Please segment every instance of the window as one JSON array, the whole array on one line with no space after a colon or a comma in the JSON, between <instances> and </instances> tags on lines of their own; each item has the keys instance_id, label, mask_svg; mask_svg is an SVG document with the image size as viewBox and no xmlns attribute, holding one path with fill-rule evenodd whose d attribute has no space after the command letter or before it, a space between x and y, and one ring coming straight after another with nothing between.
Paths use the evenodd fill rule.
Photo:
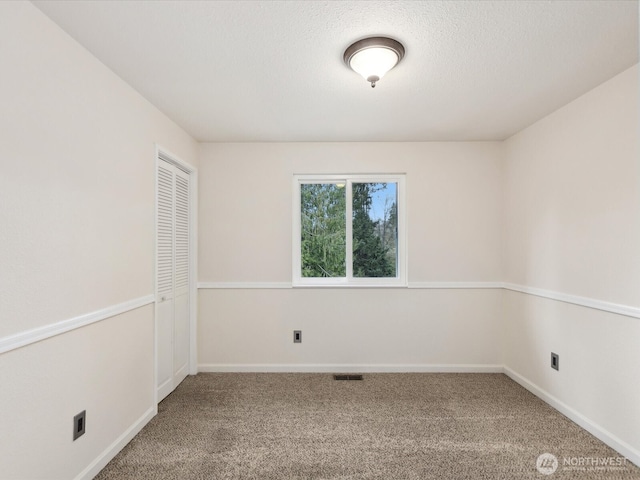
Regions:
<instances>
[{"instance_id":1,"label":"window","mask_svg":"<svg viewBox=\"0 0 640 480\"><path fill-rule=\"evenodd\" d=\"M297 286L402 286L406 285L404 214L404 175L349 175L335 176L299 175L294 177L294 194L293 283Z\"/></svg>"}]
</instances>

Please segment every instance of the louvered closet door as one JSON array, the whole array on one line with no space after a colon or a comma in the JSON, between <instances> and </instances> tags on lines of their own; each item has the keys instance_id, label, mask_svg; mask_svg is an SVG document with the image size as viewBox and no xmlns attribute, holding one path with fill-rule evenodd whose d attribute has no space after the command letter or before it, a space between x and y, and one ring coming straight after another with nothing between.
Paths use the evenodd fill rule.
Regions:
<instances>
[{"instance_id":1,"label":"louvered closet door","mask_svg":"<svg viewBox=\"0 0 640 480\"><path fill-rule=\"evenodd\" d=\"M175 198L174 221L175 230L174 243L174 339L173 366L174 386L178 385L188 374L189 347L189 260L189 175L181 170L175 169Z\"/></svg>"},{"instance_id":2,"label":"louvered closet door","mask_svg":"<svg viewBox=\"0 0 640 480\"><path fill-rule=\"evenodd\" d=\"M157 376L158 402L167 396L186 376L188 372L189 342L189 175L166 161L158 160L157 207L157 278L156 282Z\"/></svg>"}]
</instances>

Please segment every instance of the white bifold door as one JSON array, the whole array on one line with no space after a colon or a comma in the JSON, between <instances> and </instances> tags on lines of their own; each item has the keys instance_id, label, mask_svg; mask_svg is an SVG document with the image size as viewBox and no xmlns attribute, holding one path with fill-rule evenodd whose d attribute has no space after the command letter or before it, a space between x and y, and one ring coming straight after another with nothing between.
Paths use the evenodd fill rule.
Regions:
<instances>
[{"instance_id":1,"label":"white bifold door","mask_svg":"<svg viewBox=\"0 0 640 480\"><path fill-rule=\"evenodd\" d=\"M159 402L175 389L189 372L190 323L189 319L190 241L189 235L190 229L189 201L190 195L190 175L174 165L158 158L157 211L156 323L157 385Z\"/></svg>"}]
</instances>

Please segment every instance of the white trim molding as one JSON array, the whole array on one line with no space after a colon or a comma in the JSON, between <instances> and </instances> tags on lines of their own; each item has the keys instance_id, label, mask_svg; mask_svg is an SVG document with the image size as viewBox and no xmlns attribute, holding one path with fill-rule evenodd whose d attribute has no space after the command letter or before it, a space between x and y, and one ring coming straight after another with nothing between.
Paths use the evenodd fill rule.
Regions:
<instances>
[{"instance_id":1,"label":"white trim molding","mask_svg":"<svg viewBox=\"0 0 640 480\"><path fill-rule=\"evenodd\" d=\"M623 455L633 463L640 466L640 451L639 451L610 432L601 426L592 421L568 405L528 380L508 367L504 366L504 373L515 382L538 397L581 427L612 448Z\"/></svg>"},{"instance_id":2,"label":"white trim molding","mask_svg":"<svg viewBox=\"0 0 640 480\"><path fill-rule=\"evenodd\" d=\"M291 282L198 282L197 287L200 289L285 289L292 288Z\"/></svg>"},{"instance_id":3,"label":"white trim molding","mask_svg":"<svg viewBox=\"0 0 640 480\"><path fill-rule=\"evenodd\" d=\"M300 287L305 289L312 288L398 288L421 289L502 289L550 299L571 304L635 318L640 318L640 307L618 304L610 302L532 287L496 281L458 281L456 282L409 282L407 286L392 287L388 286L360 286L356 285L346 286L339 286L333 285L324 287L316 285ZM294 288L291 282L198 282L198 289L285 289Z\"/></svg>"},{"instance_id":4,"label":"white trim molding","mask_svg":"<svg viewBox=\"0 0 640 480\"><path fill-rule=\"evenodd\" d=\"M112 317L147 305L154 303L155 299L154 295L150 294L96 311L69 319L57 322L4 337L0 339L0 354L59 335Z\"/></svg>"},{"instance_id":5,"label":"white trim molding","mask_svg":"<svg viewBox=\"0 0 640 480\"><path fill-rule=\"evenodd\" d=\"M503 282L489 282L477 281L475 282L409 282L408 288L415 289L498 289L503 288Z\"/></svg>"},{"instance_id":6,"label":"white trim molding","mask_svg":"<svg viewBox=\"0 0 640 480\"><path fill-rule=\"evenodd\" d=\"M348 286L332 285L325 286L321 285L314 285L296 286L295 288L365 288L395 288L428 289L494 289L503 288L503 283L499 282L412 282L407 285L403 286L351 285ZM204 281L198 283L198 289L283 289L294 288L291 282L210 282Z\"/></svg>"},{"instance_id":7,"label":"white trim molding","mask_svg":"<svg viewBox=\"0 0 640 480\"><path fill-rule=\"evenodd\" d=\"M198 372L209 373L226 373L235 372L268 373L360 373L503 373L503 366L498 364L199 364Z\"/></svg>"},{"instance_id":8,"label":"white trim molding","mask_svg":"<svg viewBox=\"0 0 640 480\"><path fill-rule=\"evenodd\" d=\"M640 318L640 308L626 305L618 304L590 298L573 295L520 285L506 283L502 285L504 289L536 296L594 309L636 318Z\"/></svg>"}]
</instances>

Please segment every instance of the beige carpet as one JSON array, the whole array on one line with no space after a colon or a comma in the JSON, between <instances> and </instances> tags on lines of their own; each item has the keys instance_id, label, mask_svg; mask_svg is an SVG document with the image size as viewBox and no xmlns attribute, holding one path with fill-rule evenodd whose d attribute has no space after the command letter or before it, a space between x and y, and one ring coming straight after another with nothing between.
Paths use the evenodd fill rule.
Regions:
<instances>
[{"instance_id":1,"label":"beige carpet","mask_svg":"<svg viewBox=\"0 0 640 480\"><path fill-rule=\"evenodd\" d=\"M364 381L335 381L330 374L246 374L201 374L187 379L159 405L159 415L95 478L99 480L116 479L342 479L421 479L582 479L640 479L640 469L502 374L364 374ZM554 473L545 476L537 470L537 458L545 452L556 456L558 464ZM553 460L547 460L540 468L553 468ZM593 465L604 461L616 463L605 467Z\"/></svg>"}]
</instances>

